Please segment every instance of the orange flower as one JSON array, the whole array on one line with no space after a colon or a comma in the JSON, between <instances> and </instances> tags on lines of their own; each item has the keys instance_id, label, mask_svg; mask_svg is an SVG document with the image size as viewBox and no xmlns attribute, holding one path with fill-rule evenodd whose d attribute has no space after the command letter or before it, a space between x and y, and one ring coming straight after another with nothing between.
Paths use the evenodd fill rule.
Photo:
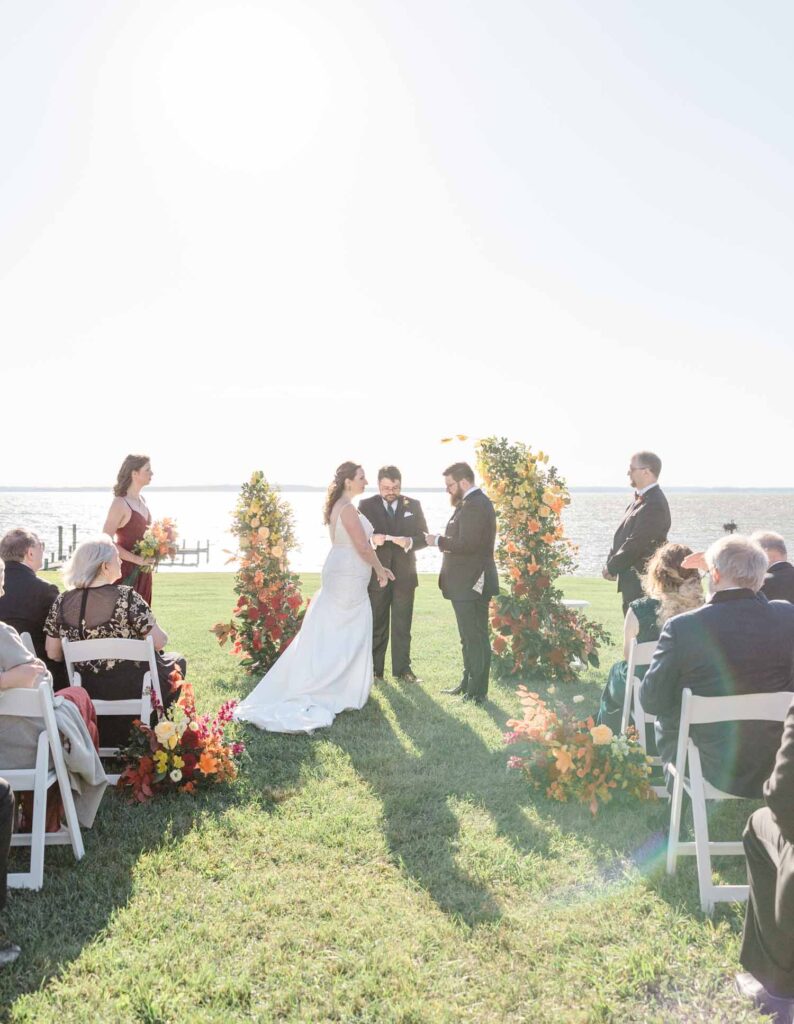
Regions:
<instances>
[{"instance_id":1,"label":"orange flower","mask_svg":"<svg viewBox=\"0 0 794 1024\"><path fill-rule=\"evenodd\" d=\"M526 567L526 571L529 575L533 575L540 570L540 566L533 559Z\"/></svg>"},{"instance_id":2,"label":"orange flower","mask_svg":"<svg viewBox=\"0 0 794 1024\"><path fill-rule=\"evenodd\" d=\"M207 752L203 752L199 760L199 769L203 774L207 775L215 773L218 768L218 763L216 758Z\"/></svg>"},{"instance_id":3,"label":"orange flower","mask_svg":"<svg viewBox=\"0 0 794 1024\"><path fill-rule=\"evenodd\" d=\"M527 522L527 528L529 532L533 534L539 532L541 528L541 525L538 520L533 518Z\"/></svg>"},{"instance_id":4,"label":"orange flower","mask_svg":"<svg viewBox=\"0 0 794 1024\"><path fill-rule=\"evenodd\" d=\"M549 544L553 543L556 539L555 533L546 533L541 536L541 538L545 543Z\"/></svg>"},{"instance_id":5,"label":"orange flower","mask_svg":"<svg viewBox=\"0 0 794 1024\"><path fill-rule=\"evenodd\" d=\"M570 771L573 766L573 760L569 752L563 748L559 748L553 752L556 762L556 768L562 775L569 771Z\"/></svg>"}]
</instances>

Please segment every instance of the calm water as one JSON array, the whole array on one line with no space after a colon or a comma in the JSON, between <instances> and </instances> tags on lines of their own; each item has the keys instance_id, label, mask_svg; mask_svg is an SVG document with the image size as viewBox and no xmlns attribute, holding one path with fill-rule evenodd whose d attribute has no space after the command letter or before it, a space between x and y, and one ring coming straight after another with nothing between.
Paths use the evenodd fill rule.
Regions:
<instances>
[{"instance_id":1,"label":"calm water","mask_svg":"<svg viewBox=\"0 0 794 1024\"><path fill-rule=\"evenodd\" d=\"M670 539L690 544L695 549L703 548L723 533L722 524L734 520L743 533L765 528L775 530L794 541L794 493L757 492L674 492L669 494L673 523ZM77 527L78 539L101 530L111 497L99 492L51 492L0 492L0 533L16 525L26 525L44 537L49 552L57 545L57 525L63 525L69 538L73 522ZM148 502L155 517L172 516L177 522L181 538L194 547L197 541L210 544L210 562L202 561L201 570L234 570L225 563L234 544L228 529L237 496L231 492L208 492L156 491L149 494ZM575 491L564 518L569 535L578 546L579 572L584 575L598 575L616 526L628 502L628 493ZM319 571L328 547L327 531L322 524L322 492L297 492L284 495L293 508L300 548L292 557L292 567L298 571ZM451 512L445 492L419 493L431 531L442 530ZM418 571L433 572L438 570L439 553L435 550L424 550L417 555Z\"/></svg>"}]
</instances>

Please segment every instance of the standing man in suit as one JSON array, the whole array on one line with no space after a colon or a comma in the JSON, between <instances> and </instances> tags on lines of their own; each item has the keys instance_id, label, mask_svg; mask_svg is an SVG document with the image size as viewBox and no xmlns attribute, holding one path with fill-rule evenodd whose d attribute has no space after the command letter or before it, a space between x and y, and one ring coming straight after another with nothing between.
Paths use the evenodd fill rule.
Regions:
<instances>
[{"instance_id":1,"label":"standing man in suit","mask_svg":"<svg viewBox=\"0 0 794 1024\"><path fill-rule=\"evenodd\" d=\"M428 545L437 545L444 555L438 584L444 597L452 602L457 622L463 654L463 676L459 685L443 692L462 695L464 699L482 705L487 697L491 656L488 613L491 598L500 592L494 555L496 531L496 517L494 507L490 500L474 482L474 473L469 465L461 462L449 466L444 472L445 486L455 510L443 536L427 534Z\"/></svg>"},{"instance_id":2,"label":"standing man in suit","mask_svg":"<svg viewBox=\"0 0 794 1024\"><path fill-rule=\"evenodd\" d=\"M391 623L391 659L393 676L405 682L420 682L412 671L410 654L412 617L415 592L418 585L415 552L425 547L426 520L418 500L401 495L402 476L399 469L394 465L382 467L378 473L378 495L362 500L358 509L374 527L372 543L378 550L378 556L383 566L393 571L394 579L381 588L374 573L369 586L369 593L373 614L373 669L376 682L382 682Z\"/></svg>"},{"instance_id":3,"label":"standing man in suit","mask_svg":"<svg viewBox=\"0 0 794 1024\"><path fill-rule=\"evenodd\" d=\"M787 551L785 541L781 535L771 532L757 532L751 536L765 551L769 564L762 588L762 592L770 600L784 600L794 603L794 567L787 559Z\"/></svg>"},{"instance_id":4,"label":"standing man in suit","mask_svg":"<svg viewBox=\"0 0 794 1024\"><path fill-rule=\"evenodd\" d=\"M642 451L632 455L627 475L635 492L633 501L628 507L616 532L602 575L607 580L618 580L618 591L622 596L624 616L631 601L644 596L640 578L651 555L666 541L671 522L668 502L658 483L662 462L653 452Z\"/></svg>"},{"instance_id":5,"label":"standing man in suit","mask_svg":"<svg viewBox=\"0 0 794 1024\"><path fill-rule=\"evenodd\" d=\"M764 785L765 806L750 815L743 837L747 863L750 890L746 913L740 960L747 972L736 976L736 989L751 1000L760 1008L777 1014L776 1020L794 1021L794 705L789 710L784 726L783 738L771 776Z\"/></svg>"},{"instance_id":6,"label":"standing man in suit","mask_svg":"<svg viewBox=\"0 0 794 1024\"><path fill-rule=\"evenodd\" d=\"M59 592L57 586L38 578L37 573L43 566L44 545L38 536L30 530L17 528L10 531L0 541L0 558L5 564L5 593L0 598L0 620L16 629L18 633L26 632L30 634L37 657L44 662L52 675L54 688L58 690L69 684L64 664L46 658L44 624L51 607Z\"/></svg>"},{"instance_id":7,"label":"standing man in suit","mask_svg":"<svg viewBox=\"0 0 794 1024\"><path fill-rule=\"evenodd\" d=\"M714 697L794 690L794 606L782 601L769 601L759 592L767 566L765 553L755 542L738 535L721 538L706 551L705 558L710 576L711 597L704 606L672 617L665 623L651 663L640 686L640 702L645 711L657 717L655 728L658 750L665 765L676 760L683 688L689 688L695 696ZM699 750L705 778L717 788L739 797L758 798L773 766L781 738L781 723L754 720L697 725L691 734Z\"/></svg>"}]
</instances>

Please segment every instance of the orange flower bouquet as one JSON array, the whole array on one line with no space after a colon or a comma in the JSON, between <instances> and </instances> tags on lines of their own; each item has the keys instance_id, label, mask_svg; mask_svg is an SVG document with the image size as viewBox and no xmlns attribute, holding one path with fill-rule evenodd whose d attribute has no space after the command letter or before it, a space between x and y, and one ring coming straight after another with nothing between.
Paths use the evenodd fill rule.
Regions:
<instances>
[{"instance_id":1,"label":"orange flower bouquet","mask_svg":"<svg viewBox=\"0 0 794 1024\"><path fill-rule=\"evenodd\" d=\"M561 708L559 712L552 710L539 696L522 685L517 688L524 718L507 722L508 731L504 736L505 743L518 746L518 752L508 759L508 768L521 771L535 789L543 790L548 797L562 802L575 801L587 805L593 815L601 804L616 799L653 800L655 796L650 780L652 771L649 759L633 734L616 736L607 725L595 725L592 717L582 722Z\"/></svg>"},{"instance_id":2,"label":"orange flower bouquet","mask_svg":"<svg viewBox=\"0 0 794 1024\"><path fill-rule=\"evenodd\" d=\"M173 559L176 555L178 534L175 521L167 517L153 523L145 532L142 538L136 542L133 549L134 553L143 558L155 558L155 565L145 565L138 567L141 572L151 572L155 570L158 562L165 558Z\"/></svg>"},{"instance_id":3,"label":"orange flower bouquet","mask_svg":"<svg viewBox=\"0 0 794 1024\"><path fill-rule=\"evenodd\" d=\"M132 801L145 802L157 794L171 790L189 794L215 784L234 780L238 775L239 760L245 749L243 742L226 742L225 731L231 720L237 701L228 701L213 715L197 715L192 684L183 681L176 669L171 676L172 684L180 688L180 697L166 712L152 693L158 722L153 728L137 719L133 724L129 743L120 753L127 764L116 785L121 789L129 789Z\"/></svg>"}]
</instances>

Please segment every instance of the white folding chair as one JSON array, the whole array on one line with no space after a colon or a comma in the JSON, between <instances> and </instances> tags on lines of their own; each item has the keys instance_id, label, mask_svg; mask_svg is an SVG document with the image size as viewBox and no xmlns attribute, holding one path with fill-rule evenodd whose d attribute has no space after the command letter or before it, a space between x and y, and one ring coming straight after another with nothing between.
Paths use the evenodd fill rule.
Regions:
<instances>
[{"instance_id":1,"label":"white folding chair","mask_svg":"<svg viewBox=\"0 0 794 1024\"><path fill-rule=\"evenodd\" d=\"M148 725L153 708L150 695L153 690L162 706L162 699L154 645L151 635L141 640L123 638L93 639L78 641L63 640L62 645L70 685L82 686L81 674L75 668L75 664L96 660L132 661L145 664L146 668L142 674L141 697L117 700L92 699L97 716L133 716ZM99 747L99 757L111 757L118 754L119 747ZM119 779L119 774L108 774L110 783L114 783Z\"/></svg>"},{"instance_id":2,"label":"white folding chair","mask_svg":"<svg viewBox=\"0 0 794 1024\"><path fill-rule=\"evenodd\" d=\"M31 653L35 655L36 654L31 635L28 631L24 631L19 634L22 642L26 649Z\"/></svg>"},{"instance_id":3,"label":"white folding chair","mask_svg":"<svg viewBox=\"0 0 794 1024\"><path fill-rule=\"evenodd\" d=\"M636 675L633 680L633 702L632 706L635 727L638 733L638 741L648 756L647 741L647 729L655 723L657 717L645 712L640 701L640 690L642 682ZM659 799L670 800L670 794L666 785L660 784L651 787ZM651 755L650 762L652 769L657 772L661 772L663 765L662 759L657 755Z\"/></svg>"},{"instance_id":4,"label":"white folding chair","mask_svg":"<svg viewBox=\"0 0 794 1024\"><path fill-rule=\"evenodd\" d=\"M51 680L41 681L37 689L11 689L0 692L0 716L38 718L42 720L41 731L38 738L35 767L26 769L4 768L0 757L0 775L10 783L15 792L32 791L34 795L32 832L12 834L11 846L31 846L29 872L17 872L8 874L8 886L39 890L43 884L45 845L71 844L76 859L80 860L84 855L84 847L54 712ZM57 832L45 833L46 805L48 788L56 782L59 788L67 823ZM49 768L50 758L54 767Z\"/></svg>"},{"instance_id":5,"label":"white folding chair","mask_svg":"<svg viewBox=\"0 0 794 1024\"><path fill-rule=\"evenodd\" d=\"M637 668L650 666L658 641L651 641L640 643L634 637L630 645L627 666L626 683L621 721L621 733L626 733L629 723L633 690L633 682Z\"/></svg>"},{"instance_id":6,"label":"white folding chair","mask_svg":"<svg viewBox=\"0 0 794 1024\"><path fill-rule=\"evenodd\" d=\"M713 787L703 776L699 751L689 734L691 726L723 722L752 721L770 721L783 722L794 697L791 692L781 692L720 697L694 696L688 687L682 693L682 706L675 766L667 765L674 780L667 857L667 874L674 874L678 855L696 855L701 909L707 914L711 914L717 901L747 900L748 885L715 885L712 878L711 856L745 855L742 842L713 842L709 840L706 801L742 799ZM684 791L692 802L695 842L679 842L680 826Z\"/></svg>"}]
</instances>

